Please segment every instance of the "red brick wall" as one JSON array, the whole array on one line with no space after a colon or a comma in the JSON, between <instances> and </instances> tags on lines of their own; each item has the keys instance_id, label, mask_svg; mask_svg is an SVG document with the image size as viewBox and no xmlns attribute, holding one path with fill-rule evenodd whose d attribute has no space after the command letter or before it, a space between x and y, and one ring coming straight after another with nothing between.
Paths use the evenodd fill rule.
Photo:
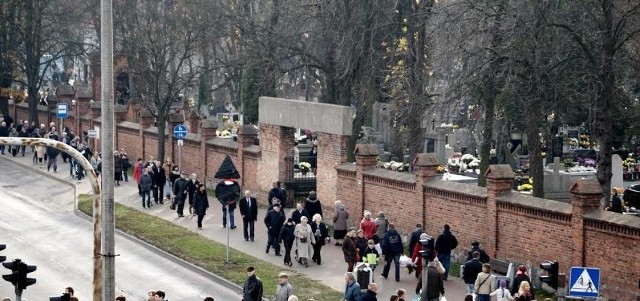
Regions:
<instances>
[{"instance_id":1,"label":"red brick wall","mask_svg":"<svg viewBox=\"0 0 640 301\"><path fill-rule=\"evenodd\" d=\"M576 216L576 204L561 204L508 192L497 197L483 188L437 180L427 181L424 186L411 181L407 175L394 172L361 172L353 165L345 163L347 138L334 135L318 134L318 193L327 211L332 211L335 199L343 199L351 213L352 225L358 225L364 208L373 212L384 211L403 233L411 231L415 223L423 222L427 232L435 236L441 232L443 224L449 224L460 243L456 252L461 256L475 239L484 245L495 245L495 257L521 262L530 262L535 269L541 261L559 260L561 271L567 271L576 258L572 253L579 248L574 243L584 242L584 261L586 266L599 267L602 271L602 283L609 288L602 290L605 296L616 297L620 300L630 300L640 280L640 269L636 258L640 251L640 229L631 216L622 216L611 213L586 212L584 218ZM265 202L264 195L283 172L283 158L290 153L293 137L292 129L263 124L260 128L261 145L258 151L238 151L239 144L217 137L205 143L186 139L183 151L183 166L189 172L195 171L211 180L227 153L236 163L239 152L245 161L243 175L247 189L257 192L260 201ZM133 125L119 125L117 147L126 149L132 157L157 156L157 129L153 127L144 129L142 138ZM21 104L11 108L17 120L27 118L27 107ZM79 128L87 130L100 125L98 120L81 119ZM41 123L46 123L48 113L41 109ZM166 139L166 153L171 154L170 140ZM204 144L206 158L200 158ZM575 225L583 221L584 231ZM494 209L489 210L489 199Z\"/></svg>"}]
</instances>

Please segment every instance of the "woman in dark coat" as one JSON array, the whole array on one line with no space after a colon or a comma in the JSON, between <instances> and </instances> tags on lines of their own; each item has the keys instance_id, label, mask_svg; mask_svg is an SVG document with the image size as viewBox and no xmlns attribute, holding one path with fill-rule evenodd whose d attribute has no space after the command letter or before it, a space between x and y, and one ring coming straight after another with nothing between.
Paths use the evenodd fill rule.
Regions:
<instances>
[{"instance_id":1,"label":"woman in dark coat","mask_svg":"<svg viewBox=\"0 0 640 301\"><path fill-rule=\"evenodd\" d=\"M321 266L321 249L325 244L326 239L329 237L328 229L326 225L322 222L322 218L319 214L313 215L313 222L309 225L311 225L312 232L315 237L315 243L313 246L313 251L312 260Z\"/></svg>"},{"instance_id":2,"label":"woman in dark coat","mask_svg":"<svg viewBox=\"0 0 640 301\"><path fill-rule=\"evenodd\" d=\"M292 247L295 240L295 237L294 233L295 229L295 224L292 218L289 218L281 230L280 235L280 241L284 243L285 250L284 261L284 265L292 266L291 253Z\"/></svg>"},{"instance_id":3,"label":"woman in dark coat","mask_svg":"<svg viewBox=\"0 0 640 301\"><path fill-rule=\"evenodd\" d=\"M315 175L317 168L317 157L318 153L317 149L317 145L314 144L311 149L308 155L308 162L309 162L311 166L311 170Z\"/></svg>"},{"instance_id":4,"label":"woman in dark coat","mask_svg":"<svg viewBox=\"0 0 640 301\"><path fill-rule=\"evenodd\" d=\"M356 242L355 243L356 237L356 229L349 231L347 235L344 239L344 241L342 245L342 249L345 261L348 265L347 272L353 272L354 265L357 261L357 254L358 254Z\"/></svg>"},{"instance_id":5,"label":"woman in dark coat","mask_svg":"<svg viewBox=\"0 0 640 301\"><path fill-rule=\"evenodd\" d=\"M189 212L193 215L197 215L194 209L194 197L197 191L200 184L200 182L196 174L194 172L190 177L187 184L188 192Z\"/></svg>"},{"instance_id":6,"label":"woman in dark coat","mask_svg":"<svg viewBox=\"0 0 640 301\"><path fill-rule=\"evenodd\" d=\"M197 216L197 223L198 229L202 229L202 221L206 213L206 211L209 205L205 184L198 184L198 189L194 196L193 206L194 212Z\"/></svg>"},{"instance_id":7,"label":"woman in dark coat","mask_svg":"<svg viewBox=\"0 0 640 301\"><path fill-rule=\"evenodd\" d=\"M114 178L116 186L120 186L119 182L123 180L122 179L123 163L122 158L118 152L116 151L114 155Z\"/></svg>"}]
</instances>

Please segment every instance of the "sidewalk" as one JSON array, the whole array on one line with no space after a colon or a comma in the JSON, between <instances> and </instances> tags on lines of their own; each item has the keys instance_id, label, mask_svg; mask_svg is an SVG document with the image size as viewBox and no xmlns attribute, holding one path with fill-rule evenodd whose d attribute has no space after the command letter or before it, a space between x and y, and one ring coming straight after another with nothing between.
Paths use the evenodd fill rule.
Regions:
<instances>
[{"instance_id":1,"label":"sidewalk","mask_svg":"<svg viewBox=\"0 0 640 301\"><path fill-rule=\"evenodd\" d=\"M237 229L231 230L229 239L230 247L281 267L285 270L293 270L310 278L321 282L338 291L344 291L344 277L347 267L340 247L333 245L333 241L322 248L322 265L318 266L310 260L309 267L305 268L295 262L291 268L283 266L283 257L276 257L272 248L269 255L265 253L267 233L263 220L267 209L260 208L255 228L256 238L255 242L248 242L243 239L241 218L237 209L235 213ZM119 203L159 217L174 223L220 243L226 244L227 234L227 229L222 227L221 205L214 199L210 199L210 207L203 222L203 230L197 230L196 217L188 216L179 219L176 213L169 209L169 205L166 201L164 205L155 204L150 210L141 208L141 201L137 191L137 186L130 177L129 182L121 182L121 186L115 186L115 200ZM32 163L32 154L28 149L25 157L20 156L0 155L0 166L7 166L1 160L11 160L33 170L38 174L58 178L74 184L78 194L92 194L90 182L85 178L80 184L69 176L69 163L64 164L59 157L58 173L46 172L46 165L42 170ZM413 295L417 280L413 274L407 274L406 269L402 269L400 282L395 282L393 278L394 268L391 267L389 279L385 279L380 276L383 265L379 265L376 269L374 279L378 286L378 300L389 300L390 295L394 294L397 289L402 288L407 291L406 299L410 300ZM449 281L445 281L445 290L447 299L452 301L463 300L466 293L463 281L451 276ZM290 279L295 289L295 276ZM289 218L291 209L287 209L286 213ZM184 210L188 214L188 208Z\"/></svg>"}]
</instances>

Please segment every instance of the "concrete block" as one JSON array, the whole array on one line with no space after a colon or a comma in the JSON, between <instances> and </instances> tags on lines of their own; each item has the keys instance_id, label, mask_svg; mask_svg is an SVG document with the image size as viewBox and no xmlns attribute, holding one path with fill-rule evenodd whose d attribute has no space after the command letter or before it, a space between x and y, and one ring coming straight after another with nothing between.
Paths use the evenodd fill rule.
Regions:
<instances>
[{"instance_id":1,"label":"concrete block","mask_svg":"<svg viewBox=\"0 0 640 301\"><path fill-rule=\"evenodd\" d=\"M267 97L259 97L259 122L268 124L298 128L308 129L319 132L338 135L352 135L353 131L352 126L355 109L351 107L329 104L302 101L279 98Z\"/></svg>"}]
</instances>

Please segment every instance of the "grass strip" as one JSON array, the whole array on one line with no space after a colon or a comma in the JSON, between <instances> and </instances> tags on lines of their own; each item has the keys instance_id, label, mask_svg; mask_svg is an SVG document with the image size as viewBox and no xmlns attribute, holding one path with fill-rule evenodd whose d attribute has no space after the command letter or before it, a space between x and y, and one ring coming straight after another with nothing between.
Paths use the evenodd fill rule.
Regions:
<instances>
[{"instance_id":1,"label":"grass strip","mask_svg":"<svg viewBox=\"0 0 640 301\"><path fill-rule=\"evenodd\" d=\"M251 265L256 267L258 276L263 282L265 297L271 299L275 296L275 290L278 283L278 274L283 271L288 273L290 281L294 288L294 292L302 301L311 298L317 301L333 301L342 299L343 294L329 287L292 270L275 265L236 250L230 253L230 263L225 263L225 245L212 240L163 219L120 204L115 203L115 212L116 228L158 248L241 286L246 278L246 268ZM79 195L79 210L92 217L92 195Z\"/></svg>"}]
</instances>

